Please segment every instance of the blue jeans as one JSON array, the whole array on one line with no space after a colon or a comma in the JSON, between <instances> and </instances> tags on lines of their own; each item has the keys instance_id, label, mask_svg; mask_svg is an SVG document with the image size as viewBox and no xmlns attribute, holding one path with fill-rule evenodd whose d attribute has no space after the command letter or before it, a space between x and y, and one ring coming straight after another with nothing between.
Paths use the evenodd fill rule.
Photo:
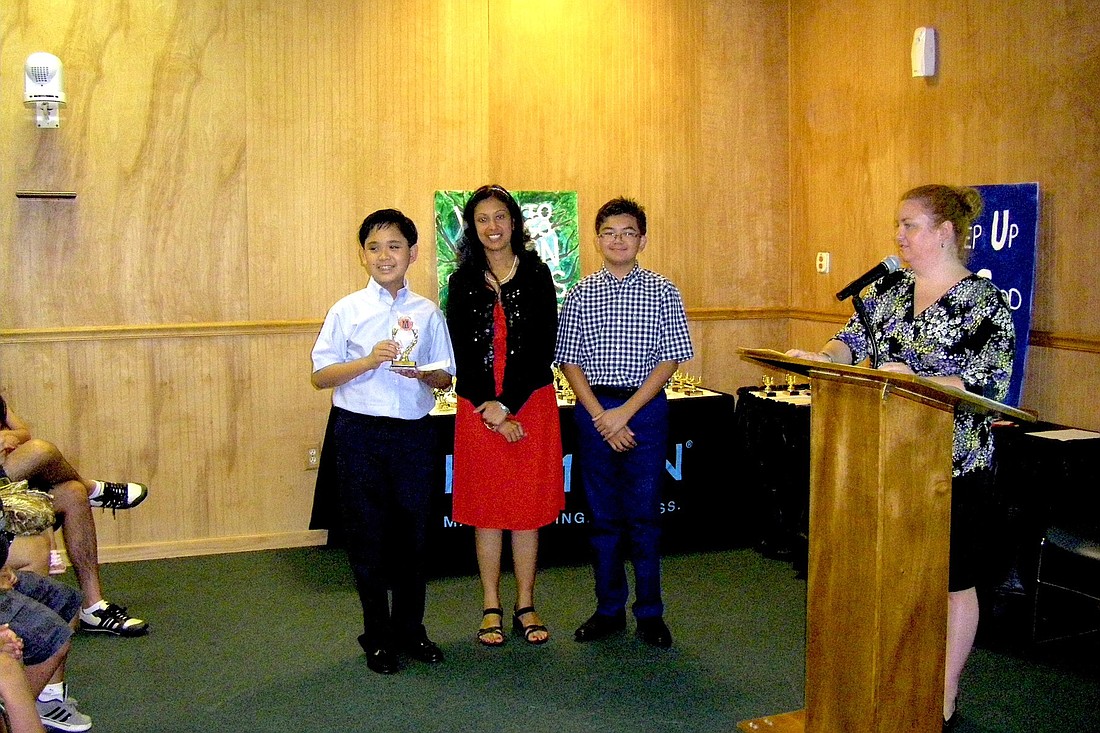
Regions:
<instances>
[{"instance_id":1,"label":"blue jeans","mask_svg":"<svg viewBox=\"0 0 1100 733\"><path fill-rule=\"evenodd\" d=\"M593 560L597 614L614 615L624 612L629 593L624 562L629 559L634 569L635 591L634 616L640 619L663 616L661 589L660 548L661 493L668 443L668 405L663 390L632 418L629 425L635 436L637 447L621 453L614 451L593 426L591 415L578 403L574 412L578 430L578 454L581 480L591 512L590 535L594 556ZM626 399L597 396L605 410L620 406Z\"/></svg>"}]
</instances>

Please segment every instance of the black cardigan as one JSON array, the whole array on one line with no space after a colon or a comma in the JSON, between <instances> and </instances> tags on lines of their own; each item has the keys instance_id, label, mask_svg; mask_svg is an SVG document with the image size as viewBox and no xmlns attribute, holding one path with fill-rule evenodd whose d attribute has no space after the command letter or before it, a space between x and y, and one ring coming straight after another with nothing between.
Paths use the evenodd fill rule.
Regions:
<instances>
[{"instance_id":1,"label":"black cardigan","mask_svg":"<svg viewBox=\"0 0 1100 733\"><path fill-rule=\"evenodd\" d=\"M496 296L485 280L484 271L466 262L450 276L446 318L456 359L455 393L478 406L487 401L498 400L514 414L520 409L535 390L553 382L552 364L556 345L557 315L556 291L549 268L531 251L521 255L515 275L501 287L501 298L507 325L507 357L502 392L496 394L493 371L493 313Z\"/></svg>"}]
</instances>

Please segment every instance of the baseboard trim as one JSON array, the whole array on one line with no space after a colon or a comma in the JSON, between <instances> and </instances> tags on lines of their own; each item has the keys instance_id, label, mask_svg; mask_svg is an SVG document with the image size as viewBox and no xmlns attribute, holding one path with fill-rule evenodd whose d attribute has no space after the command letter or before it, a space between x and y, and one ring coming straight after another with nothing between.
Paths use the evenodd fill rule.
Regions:
<instances>
[{"instance_id":1,"label":"baseboard trim","mask_svg":"<svg viewBox=\"0 0 1100 733\"><path fill-rule=\"evenodd\" d=\"M328 539L328 530L307 530L294 532L272 534L206 538L195 540L113 546L99 546L99 563L123 562L254 551L325 545Z\"/></svg>"}]
</instances>

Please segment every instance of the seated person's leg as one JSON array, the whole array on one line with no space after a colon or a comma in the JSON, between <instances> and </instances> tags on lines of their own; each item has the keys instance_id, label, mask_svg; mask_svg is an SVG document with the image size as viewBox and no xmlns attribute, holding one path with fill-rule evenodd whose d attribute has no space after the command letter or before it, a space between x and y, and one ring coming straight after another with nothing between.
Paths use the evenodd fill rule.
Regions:
<instances>
[{"instance_id":1,"label":"seated person's leg","mask_svg":"<svg viewBox=\"0 0 1100 733\"><path fill-rule=\"evenodd\" d=\"M47 575L49 570L50 532L44 532L34 535L26 535L16 536L11 544L6 565L14 571L26 570L42 575Z\"/></svg>"},{"instance_id":2,"label":"seated person's leg","mask_svg":"<svg viewBox=\"0 0 1100 733\"><path fill-rule=\"evenodd\" d=\"M79 475L63 456L55 445L45 440L33 438L16 447L4 458L3 465L4 471L12 481L26 480L32 484L53 484L73 480L80 480Z\"/></svg>"},{"instance_id":3,"label":"seated person's leg","mask_svg":"<svg viewBox=\"0 0 1100 733\"><path fill-rule=\"evenodd\" d=\"M12 590L0 594L0 623L5 623L23 639L23 659L32 691L37 695L46 685L67 656L73 631L72 622L80 611L80 594L70 587L36 574L24 571L17 574L17 582Z\"/></svg>"},{"instance_id":4,"label":"seated person's leg","mask_svg":"<svg viewBox=\"0 0 1100 733\"><path fill-rule=\"evenodd\" d=\"M2 467L4 472L12 481L27 480L34 487L40 486L44 488L71 481L77 481L82 485L93 507L108 509L128 509L138 505L146 498L149 489L143 484L131 482L111 482L83 479L53 443L37 438L32 438L14 449L3 458Z\"/></svg>"},{"instance_id":5,"label":"seated person's leg","mask_svg":"<svg viewBox=\"0 0 1100 733\"><path fill-rule=\"evenodd\" d=\"M31 690L37 694L36 707L41 722L53 728L68 731L85 731L91 728L92 720L78 710L74 701L68 697L64 677L64 664L70 650L73 626L80 610L80 593L68 586L43 576L24 571L17 574L16 586L0 598L0 605L6 605L10 612L9 627L23 639L23 659Z\"/></svg>"},{"instance_id":6,"label":"seated person's leg","mask_svg":"<svg viewBox=\"0 0 1100 733\"><path fill-rule=\"evenodd\" d=\"M86 606L90 606L103 599L100 584L98 561L98 547L93 514L88 501L87 491L80 481L73 480L54 485L52 493L54 510L60 521L64 543L83 595Z\"/></svg>"},{"instance_id":7,"label":"seated person's leg","mask_svg":"<svg viewBox=\"0 0 1100 733\"><path fill-rule=\"evenodd\" d=\"M30 733L44 733L35 702L35 697L31 690L22 663L14 658L5 654L0 654L0 695L7 717L11 721L11 731L26 731ZM0 723L0 729L9 730Z\"/></svg>"},{"instance_id":8,"label":"seated person's leg","mask_svg":"<svg viewBox=\"0 0 1100 733\"><path fill-rule=\"evenodd\" d=\"M100 581L97 540L93 515L85 487L78 481L69 481L54 486L53 492L55 513L61 518L63 540L83 594L84 610L81 614L81 628L90 631L101 631L123 636L134 636L146 633L148 626L143 620L128 616L121 606L104 601Z\"/></svg>"},{"instance_id":9,"label":"seated person's leg","mask_svg":"<svg viewBox=\"0 0 1100 733\"><path fill-rule=\"evenodd\" d=\"M127 509L144 500L148 489L141 484L88 481L81 478L53 443L33 438L16 447L3 458L3 469L11 480L23 480L48 489L53 498L54 509L62 525L65 545L83 594L85 607L80 620L81 628L124 636L134 636L146 633L149 626L142 620L129 616L123 607L107 602L103 597L100 579L97 543L92 506L115 509Z\"/></svg>"}]
</instances>

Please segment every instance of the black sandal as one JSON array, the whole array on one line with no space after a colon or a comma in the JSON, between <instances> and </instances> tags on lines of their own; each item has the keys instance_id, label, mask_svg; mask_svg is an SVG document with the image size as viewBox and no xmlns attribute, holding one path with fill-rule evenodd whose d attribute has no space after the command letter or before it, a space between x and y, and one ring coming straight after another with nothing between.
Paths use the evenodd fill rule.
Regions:
<instances>
[{"instance_id":1,"label":"black sandal","mask_svg":"<svg viewBox=\"0 0 1100 733\"><path fill-rule=\"evenodd\" d=\"M526 642L533 645L540 645L546 643L549 639L548 629L545 625L537 624L524 625L521 621L519 617L536 611L535 606L529 606L521 609L515 609L513 616L513 628L516 634L522 634ZM540 639L532 639L530 635L539 631L547 632L547 636Z\"/></svg>"},{"instance_id":2,"label":"black sandal","mask_svg":"<svg viewBox=\"0 0 1100 733\"><path fill-rule=\"evenodd\" d=\"M959 721L957 698L956 696L956 703L955 708L950 717L944 720L942 729L943 733L950 733L954 731Z\"/></svg>"},{"instance_id":3,"label":"black sandal","mask_svg":"<svg viewBox=\"0 0 1100 733\"><path fill-rule=\"evenodd\" d=\"M477 631L476 640L481 644L485 646L492 647L502 646L505 642L506 638L504 634L502 625L497 625L481 628ZM494 614L498 616L503 620L503 610L500 608L487 608L483 610L483 617ZM485 637L492 634L498 634L500 637L500 641L488 641Z\"/></svg>"}]
</instances>

